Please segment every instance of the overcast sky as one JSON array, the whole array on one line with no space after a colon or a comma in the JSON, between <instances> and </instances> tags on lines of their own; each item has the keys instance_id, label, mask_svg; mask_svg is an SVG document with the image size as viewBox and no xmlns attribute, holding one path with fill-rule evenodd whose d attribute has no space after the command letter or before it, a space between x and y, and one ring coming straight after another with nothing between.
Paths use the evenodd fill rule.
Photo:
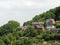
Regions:
<instances>
[{"instance_id":1,"label":"overcast sky","mask_svg":"<svg viewBox=\"0 0 60 45\"><path fill-rule=\"evenodd\" d=\"M10 20L15 20L19 22L20 22L21 26L25 21L30 20L36 15L46 11L52 8L54 8L60 5L60 0L0 0L0 26L6 23Z\"/></svg>"}]
</instances>

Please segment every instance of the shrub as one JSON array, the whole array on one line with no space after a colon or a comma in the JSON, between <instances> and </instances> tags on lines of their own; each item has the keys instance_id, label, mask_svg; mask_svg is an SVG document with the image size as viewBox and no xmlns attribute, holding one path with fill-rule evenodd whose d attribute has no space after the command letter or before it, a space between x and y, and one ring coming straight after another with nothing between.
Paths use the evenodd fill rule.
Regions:
<instances>
[{"instance_id":1,"label":"shrub","mask_svg":"<svg viewBox=\"0 0 60 45\"><path fill-rule=\"evenodd\" d=\"M17 40L16 45L32 45L32 40L30 39L24 38L20 38L22 39Z\"/></svg>"},{"instance_id":2,"label":"shrub","mask_svg":"<svg viewBox=\"0 0 60 45\"><path fill-rule=\"evenodd\" d=\"M28 37L34 37L38 35L37 31L33 28L30 26L24 31L24 36L28 36L26 37L30 36Z\"/></svg>"},{"instance_id":3,"label":"shrub","mask_svg":"<svg viewBox=\"0 0 60 45\"><path fill-rule=\"evenodd\" d=\"M60 40L60 34L55 34L54 38L56 39L54 40Z\"/></svg>"},{"instance_id":4,"label":"shrub","mask_svg":"<svg viewBox=\"0 0 60 45\"><path fill-rule=\"evenodd\" d=\"M56 23L56 27L59 28L60 28L60 21L57 21Z\"/></svg>"},{"instance_id":5,"label":"shrub","mask_svg":"<svg viewBox=\"0 0 60 45\"><path fill-rule=\"evenodd\" d=\"M0 38L0 45L5 45L5 44Z\"/></svg>"},{"instance_id":6,"label":"shrub","mask_svg":"<svg viewBox=\"0 0 60 45\"><path fill-rule=\"evenodd\" d=\"M42 38L46 41L50 40L51 35L49 34L43 34L43 37Z\"/></svg>"}]
</instances>

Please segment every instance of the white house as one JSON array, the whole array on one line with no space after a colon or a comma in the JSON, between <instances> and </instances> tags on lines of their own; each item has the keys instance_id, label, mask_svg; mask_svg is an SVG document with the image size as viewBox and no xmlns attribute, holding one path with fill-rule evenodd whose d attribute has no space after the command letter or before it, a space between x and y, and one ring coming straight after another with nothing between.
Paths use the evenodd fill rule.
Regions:
<instances>
[{"instance_id":1,"label":"white house","mask_svg":"<svg viewBox=\"0 0 60 45\"><path fill-rule=\"evenodd\" d=\"M47 19L46 22L46 29L49 30L55 30L57 28L54 26L55 22L54 19Z\"/></svg>"}]
</instances>

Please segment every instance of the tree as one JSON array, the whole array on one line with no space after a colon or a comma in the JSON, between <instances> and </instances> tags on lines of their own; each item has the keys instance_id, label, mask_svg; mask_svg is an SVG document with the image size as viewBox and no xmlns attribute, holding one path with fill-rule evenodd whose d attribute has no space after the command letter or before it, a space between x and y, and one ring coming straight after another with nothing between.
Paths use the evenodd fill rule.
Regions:
<instances>
[{"instance_id":1,"label":"tree","mask_svg":"<svg viewBox=\"0 0 60 45\"><path fill-rule=\"evenodd\" d=\"M23 24L30 25L31 25L32 22L40 22L38 21L42 22L40 21L45 22L47 18L48 19L52 19L51 18L55 20L60 20L60 6L58 7L57 7L53 9L47 10L49 11L44 12L41 14L37 15L33 18L32 19L31 21L28 21Z\"/></svg>"},{"instance_id":2,"label":"tree","mask_svg":"<svg viewBox=\"0 0 60 45\"><path fill-rule=\"evenodd\" d=\"M5 44L0 38L0 45L5 45Z\"/></svg>"},{"instance_id":3,"label":"tree","mask_svg":"<svg viewBox=\"0 0 60 45\"><path fill-rule=\"evenodd\" d=\"M37 31L32 27L31 26L27 26L29 27L24 31L24 36L29 36L34 37L38 35Z\"/></svg>"},{"instance_id":4,"label":"tree","mask_svg":"<svg viewBox=\"0 0 60 45\"><path fill-rule=\"evenodd\" d=\"M54 38L56 39L54 40L60 40L60 34L55 34Z\"/></svg>"},{"instance_id":5,"label":"tree","mask_svg":"<svg viewBox=\"0 0 60 45\"><path fill-rule=\"evenodd\" d=\"M18 27L20 24L16 21L9 21L8 23L0 27L0 35L6 34L9 33L16 31Z\"/></svg>"},{"instance_id":6,"label":"tree","mask_svg":"<svg viewBox=\"0 0 60 45\"><path fill-rule=\"evenodd\" d=\"M27 25L31 26L32 22L32 20L29 21L25 22L24 22L23 26Z\"/></svg>"},{"instance_id":7,"label":"tree","mask_svg":"<svg viewBox=\"0 0 60 45\"><path fill-rule=\"evenodd\" d=\"M58 28L60 28L60 21L57 21L55 26Z\"/></svg>"},{"instance_id":8,"label":"tree","mask_svg":"<svg viewBox=\"0 0 60 45\"><path fill-rule=\"evenodd\" d=\"M3 42L7 45L11 42L10 41L7 35L5 35L1 37L1 40L3 40Z\"/></svg>"},{"instance_id":9,"label":"tree","mask_svg":"<svg viewBox=\"0 0 60 45\"><path fill-rule=\"evenodd\" d=\"M50 34L43 34L43 37L42 38L46 41L50 40L51 36Z\"/></svg>"},{"instance_id":10,"label":"tree","mask_svg":"<svg viewBox=\"0 0 60 45\"><path fill-rule=\"evenodd\" d=\"M30 39L24 38L20 38L20 39L16 41L16 45L33 45L32 42L32 40Z\"/></svg>"},{"instance_id":11,"label":"tree","mask_svg":"<svg viewBox=\"0 0 60 45\"><path fill-rule=\"evenodd\" d=\"M8 22L8 24L11 28L13 31L17 31L15 30L20 26L19 22L11 20L11 21Z\"/></svg>"},{"instance_id":12,"label":"tree","mask_svg":"<svg viewBox=\"0 0 60 45\"><path fill-rule=\"evenodd\" d=\"M55 15L55 20L60 20L60 6L55 8L56 9L55 13L56 17Z\"/></svg>"}]
</instances>

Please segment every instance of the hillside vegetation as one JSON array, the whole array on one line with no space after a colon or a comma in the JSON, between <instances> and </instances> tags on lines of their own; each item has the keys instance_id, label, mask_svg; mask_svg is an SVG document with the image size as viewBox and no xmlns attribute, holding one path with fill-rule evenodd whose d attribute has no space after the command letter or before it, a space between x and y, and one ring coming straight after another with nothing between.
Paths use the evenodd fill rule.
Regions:
<instances>
[{"instance_id":1,"label":"hillside vegetation","mask_svg":"<svg viewBox=\"0 0 60 45\"><path fill-rule=\"evenodd\" d=\"M50 10L43 13L35 16L32 20L25 22L24 25L31 25L32 22L36 22L43 21L43 23L46 19L50 19L51 18L56 20L54 21L59 21L60 19L60 6L53 9L50 9Z\"/></svg>"},{"instance_id":2,"label":"hillside vegetation","mask_svg":"<svg viewBox=\"0 0 60 45\"><path fill-rule=\"evenodd\" d=\"M37 30L32 27L33 26L28 26L25 30L21 30L20 27L20 23L16 21L12 20L11 21L7 21L9 22L0 27L0 45L33 45L37 44L41 45L44 44L45 41L48 45L50 44L51 45L51 43L55 43L56 45L60 45L60 30L58 30L56 34L52 34L50 30L47 30L43 32L42 30ZM42 14L36 15L33 19L29 21L24 23L24 25L31 25L32 21L33 22L43 21L43 22L48 18L54 18L57 22L56 26L57 25L58 28L60 25L60 7L56 7L55 9L50 9L49 11L45 12Z\"/></svg>"}]
</instances>

